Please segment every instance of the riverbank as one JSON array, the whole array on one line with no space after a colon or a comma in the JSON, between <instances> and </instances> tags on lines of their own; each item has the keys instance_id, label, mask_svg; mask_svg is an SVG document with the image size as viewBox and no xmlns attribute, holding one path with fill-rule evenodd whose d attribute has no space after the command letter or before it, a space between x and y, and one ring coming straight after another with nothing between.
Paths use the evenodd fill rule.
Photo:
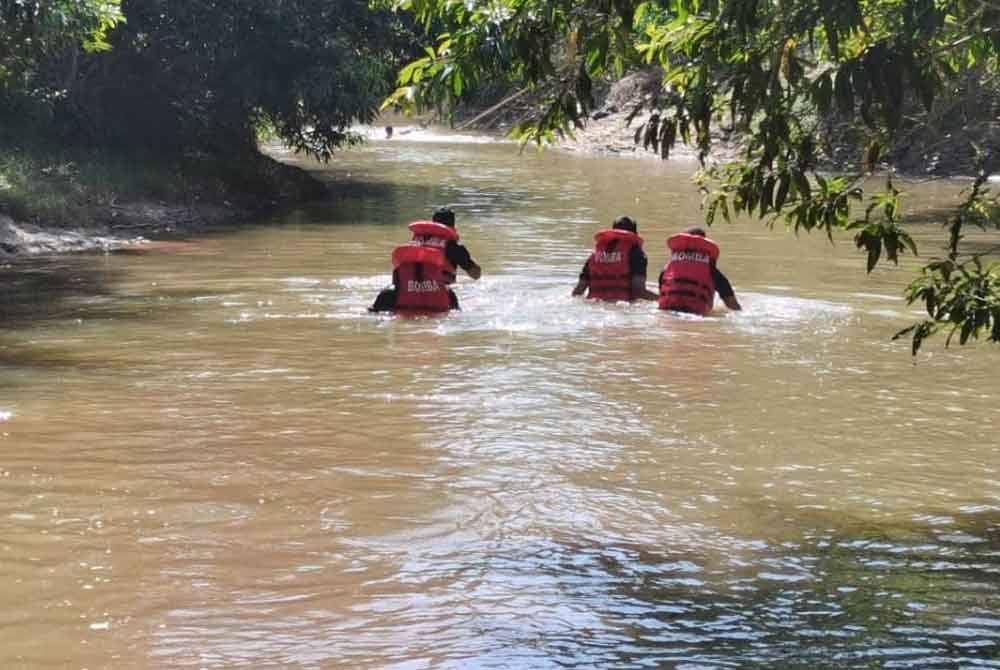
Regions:
<instances>
[{"instance_id":1,"label":"riverbank","mask_svg":"<svg viewBox=\"0 0 1000 670\"><path fill-rule=\"evenodd\" d=\"M916 100L908 100L904 122L892 147L885 152L880 168L913 178L936 178L969 177L978 173L980 155L1000 156L1000 126L993 111L1000 103L1000 87L994 82L982 87L975 77L969 77L948 95L936 102L931 112L925 111ZM557 145L558 150L580 153L615 155L660 160L658 152L645 150L635 143L635 131L649 119L650 111L644 110L629 119L637 105L652 100L662 93L662 70L648 67L612 82L596 82L594 94L597 104L583 128L576 130ZM541 100L518 90L486 110L460 110L458 127L507 133L516 125L536 118ZM865 128L856 121L832 114L821 123L822 134L829 146L825 167L832 170L859 170L868 140ZM740 135L716 129L713 133L709 162L722 162L738 158L744 149ZM671 153L671 158L697 159L697 149L679 142Z\"/></svg>"},{"instance_id":2,"label":"riverbank","mask_svg":"<svg viewBox=\"0 0 1000 670\"><path fill-rule=\"evenodd\" d=\"M35 254L115 250L139 245L148 240L176 240L218 225L256 218L270 209L327 196L326 188L308 172L283 160L287 153L278 145L263 146L261 152L240 159L214 160L199 155L172 159L124 152L67 146L8 128L0 130L0 259ZM628 119L637 104L656 95L661 85L659 72L651 68L602 85L598 91L599 106L583 128L553 147L556 151L661 160L658 154L635 145L634 132L648 117L648 111ZM929 140L922 143L907 142L890 154L883 167L897 170L901 175L947 177L973 174L972 153L959 151L961 142L954 142L944 154ZM502 135L537 111L536 102L516 94L485 111L473 109L460 110L457 130L474 129ZM720 135L713 138L712 162L737 158L741 148L737 138ZM858 145L856 128L841 128L839 134L845 165ZM696 150L680 143L672 153L671 159L696 160ZM940 152L931 157L925 144Z\"/></svg>"},{"instance_id":3,"label":"riverbank","mask_svg":"<svg viewBox=\"0 0 1000 670\"><path fill-rule=\"evenodd\" d=\"M168 158L111 150L57 145L49 141L13 137L8 132L0 138L0 258L51 253L109 251L135 246L147 240L179 239L212 226L248 219L284 205L323 197L327 194L325 186L304 170L281 162L263 152L233 160L217 160L202 156Z\"/></svg>"},{"instance_id":4,"label":"riverbank","mask_svg":"<svg viewBox=\"0 0 1000 670\"><path fill-rule=\"evenodd\" d=\"M558 151L582 154L608 155L661 161L660 153L646 150L635 142L635 131L649 119L652 112L649 108L634 112L637 106L656 97L662 89L662 72L655 68L648 68L627 75L616 81L595 82L594 96L597 104L583 128L575 129L552 148ZM486 109L459 109L456 127L460 129L473 129L506 135L518 124L530 121L537 117L540 99L523 91L516 91ZM713 137L711 161L722 161L735 158L742 147L735 138L716 133ZM678 142L671 154L671 159L696 160L698 153L696 148Z\"/></svg>"}]
</instances>

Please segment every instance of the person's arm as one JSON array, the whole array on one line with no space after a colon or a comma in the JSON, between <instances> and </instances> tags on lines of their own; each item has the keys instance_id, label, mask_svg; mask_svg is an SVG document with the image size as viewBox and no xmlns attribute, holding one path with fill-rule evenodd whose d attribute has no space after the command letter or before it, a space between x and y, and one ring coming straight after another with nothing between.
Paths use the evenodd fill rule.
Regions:
<instances>
[{"instance_id":1,"label":"person's arm","mask_svg":"<svg viewBox=\"0 0 1000 670\"><path fill-rule=\"evenodd\" d=\"M629 258L630 280L630 292L633 300L658 300L658 294L649 291L646 286L646 278L648 267L648 259L645 253L640 246L636 245L630 251Z\"/></svg>"},{"instance_id":2,"label":"person's arm","mask_svg":"<svg viewBox=\"0 0 1000 670\"><path fill-rule=\"evenodd\" d=\"M736 311L741 311L742 307L736 297L730 282L717 268L713 266L712 271L713 280L717 292L724 303L730 309Z\"/></svg>"},{"instance_id":3,"label":"person's arm","mask_svg":"<svg viewBox=\"0 0 1000 670\"><path fill-rule=\"evenodd\" d=\"M482 273L481 267L471 259L471 256L466 248L461 244L450 242L446 249L446 257L454 266L462 268L473 280L477 280L481 277Z\"/></svg>"},{"instance_id":4,"label":"person's arm","mask_svg":"<svg viewBox=\"0 0 1000 670\"><path fill-rule=\"evenodd\" d=\"M655 301L659 299L659 295L651 291L646 286L646 275L631 275L631 294L633 299L642 300L650 300Z\"/></svg>"},{"instance_id":5,"label":"person's arm","mask_svg":"<svg viewBox=\"0 0 1000 670\"><path fill-rule=\"evenodd\" d=\"M571 295L576 296L584 295L588 289L590 284L589 263L589 259L584 265L579 276L578 283L574 288Z\"/></svg>"}]
</instances>

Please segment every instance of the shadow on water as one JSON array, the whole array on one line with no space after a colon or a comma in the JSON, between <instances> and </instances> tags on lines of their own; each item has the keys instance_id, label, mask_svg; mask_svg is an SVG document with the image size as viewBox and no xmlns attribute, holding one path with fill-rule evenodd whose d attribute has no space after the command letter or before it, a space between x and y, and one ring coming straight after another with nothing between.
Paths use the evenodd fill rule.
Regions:
<instances>
[{"instance_id":1,"label":"shadow on water","mask_svg":"<svg viewBox=\"0 0 1000 670\"><path fill-rule=\"evenodd\" d=\"M13 330L42 325L47 322L78 318L87 313L86 308L80 305L80 298L96 300L99 305L102 299L111 297L114 293L112 287L119 277L117 272L95 261L93 256L82 255L26 259L12 263L0 268L0 281L5 289L0 294L0 329Z\"/></svg>"},{"instance_id":2,"label":"shadow on water","mask_svg":"<svg viewBox=\"0 0 1000 670\"><path fill-rule=\"evenodd\" d=\"M397 203L403 204L414 201L421 202L429 199L434 190L431 186L403 185L366 180L343 178L328 181L327 186L333 200L338 202L347 200L370 201L386 204Z\"/></svg>"},{"instance_id":3,"label":"shadow on water","mask_svg":"<svg viewBox=\"0 0 1000 670\"><path fill-rule=\"evenodd\" d=\"M202 295L201 291L180 291L152 292L139 295L123 295L116 289L125 274L91 254L23 258L0 268L0 284L5 288L0 293L0 366L45 369L96 367L104 368L115 363L96 359L89 353L82 357L78 349L57 344L35 341L35 333L48 329L99 322L116 322L145 319L190 308L184 298ZM25 340L24 334L32 335L30 342ZM123 359L119 364L128 365Z\"/></svg>"},{"instance_id":4,"label":"shadow on water","mask_svg":"<svg viewBox=\"0 0 1000 670\"><path fill-rule=\"evenodd\" d=\"M569 608L580 607L572 639L546 633L544 641L519 640L547 659L555 654L574 659L559 667L674 668L917 668L1000 667L1000 512L994 511L938 529L921 524L832 528L824 517L818 531L805 533L799 542L772 543L732 539L731 546L698 550L665 547L661 550L628 543L582 542L577 538L554 538L526 547L516 555L496 558L493 568L513 580L532 580L560 592ZM501 635L525 635L515 629ZM809 518L798 521L808 528Z\"/></svg>"},{"instance_id":5,"label":"shadow on water","mask_svg":"<svg viewBox=\"0 0 1000 670\"><path fill-rule=\"evenodd\" d=\"M347 179L327 182L332 197L331 201L313 203L297 209L295 218L305 217L305 222L337 224L366 223L400 225L399 212L413 212L411 218L430 218L434 208L440 205L438 191L430 186L389 184L373 181Z\"/></svg>"},{"instance_id":6,"label":"shadow on water","mask_svg":"<svg viewBox=\"0 0 1000 670\"><path fill-rule=\"evenodd\" d=\"M474 216L479 218L504 219L517 215L530 203L539 199L539 193L508 182L501 188L492 189L482 184L467 185L438 180L433 185L389 183L343 175L318 172L316 176L324 179L331 194L329 199L307 204L272 220L297 219L307 223L368 223L394 225L420 219L429 219L436 208L446 206L455 209L460 227Z\"/></svg>"},{"instance_id":7,"label":"shadow on water","mask_svg":"<svg viewBox=\"0 0 1000 670\"><path fill-rule=\"evenodd\" d=\"M330 197L298 204L293 207L277 210L260 219L250 222L250 227L285 227L366 224L398 226L403 222L422 218L429 219L434 209L447 201L438 197L436 191L428 187L413 187L393 186L376 182L350 181L329 184ZM229 224L212 228L214 234L237 234L247 229L247 223ZM409 214L401 216L400 212Z\"/></svg>"}]
</instances>

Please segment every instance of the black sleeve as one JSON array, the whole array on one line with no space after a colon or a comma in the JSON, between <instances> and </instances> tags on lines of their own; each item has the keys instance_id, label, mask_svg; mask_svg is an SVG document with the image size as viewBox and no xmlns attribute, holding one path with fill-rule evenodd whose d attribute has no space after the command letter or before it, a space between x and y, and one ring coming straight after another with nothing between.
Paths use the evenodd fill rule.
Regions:
<instances>
[{"instance_id":1,"label":"black sleeve","mask_svg":"<svg viewBox=\"0 0 1000 670\"><path fill-rule=\"evenodd\" d=\"M648 268L648 259L642 248L637 245L631 248L629 256L629 261L630 275L646 277Z\"/></svg>"},{"instance_id":2,"label":"black sleeve","mask_svg":"<svg viewBox=\"0 0 1000 670\"><path fill-rule=\"evenodd\" d=\"M584 265L579 276L579 280L590 282L589 261L589 257L588 260Z\"/></svg>"},{"instance_id":3,"label":"black sleeve","mask_svg":"<svg viewBox=\"0 0 1000 670\"><path fill-rule=\"evenodd\" d=\"M470 268L474 266L474 262L471 258L471 256L466 247L456 242L449 242L445 250L445 254L449 262L454 266L459 267L468 272Z\"/></svg>"},{"instance_id":4,"label":"black sleeve","mask_svg":"<svg viewBox=\"0 0 1000 670\"><path fill-rule=\"evenodd\" d=\"M723 299L734 296L734 291L728 279L714 266L712 268L712 275L714 284L717 292Z\"/></svg>"}]
</instances>

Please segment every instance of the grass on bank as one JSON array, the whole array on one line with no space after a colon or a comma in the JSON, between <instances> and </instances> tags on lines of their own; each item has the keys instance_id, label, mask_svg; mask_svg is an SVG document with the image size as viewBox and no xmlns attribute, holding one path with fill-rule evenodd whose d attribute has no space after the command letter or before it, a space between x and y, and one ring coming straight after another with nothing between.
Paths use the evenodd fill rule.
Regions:
<instances>
[{"instance_id":1,"label":"grass on bank","mask_svg":"<svg viewBox=\"0 0 1000 670\"><path fill-rule=\"evenodd\" d=\"M107 223L116 205L132 202L153 202L171 205L224 204L253 209L271 203L318 198L323 192L319 183L303 171L280 163L262 154L229 159L220 159L201 156L161 156L109 147L62 144L32 132L8 128L0 130L0 212L18 221L68 228Z\"/></svg>"},{"instance_id":2,"label":"grass on bank","mask_svg":"<svg viewBox=\"0 0 1000 670\"><path fill-rule=\"evenodd\" d=\"M73 226L84 223L98 211L111 209L117 202L140 198L174 201L185 198L191 191L190 185L167 164L124 153L87 147L59 145L30 135L17 137L4 133L0 138L0 210L16 220L45 223L50 225Z\"/></svg>"}]
</instances>

